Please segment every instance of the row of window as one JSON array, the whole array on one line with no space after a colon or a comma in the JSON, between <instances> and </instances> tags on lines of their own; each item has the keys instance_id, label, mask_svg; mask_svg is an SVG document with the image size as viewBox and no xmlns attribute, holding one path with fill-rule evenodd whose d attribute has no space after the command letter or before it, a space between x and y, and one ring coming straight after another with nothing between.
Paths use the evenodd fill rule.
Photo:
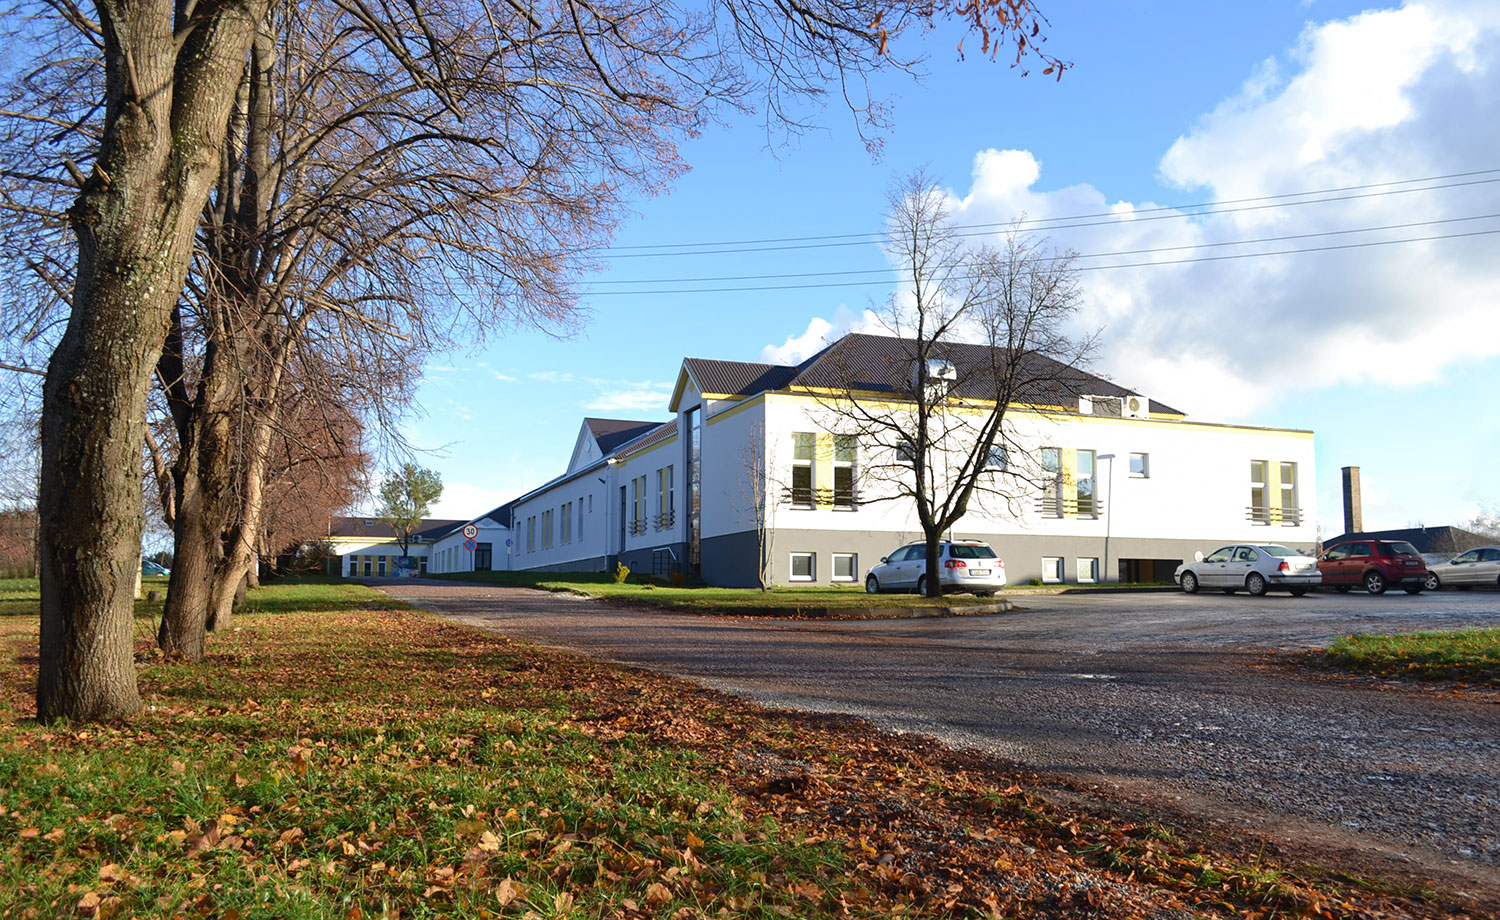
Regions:
<instances>
[{"instance_id":1,"label":"row of window","mask_svg":"<svg viewBox=\"0 0 1500 920\"><path fill-rule=\"evenodd\" d=\"M1042 580L1046 585L1065 582L1066 562L1065 557L1044 556L1042 560ZM1095 557L1077 557L1076 562L1076 582L1082 584L1097 583L1100 579L1099 559Z\"/></svg>"},{"instance_id":2,"label":"row of window","mask_svg":"<svg viewBox=\"0 0 1500 920\"><path fill-rule=\"evenodd\" d=\"M817 552L791 552L790 557L790 580L796 582L817 581ZM835 582L853 582L859 579L859 570L857 553L831 553L832 572L831 580Z\"/></svg>"},{"instance_id":3,"label":"row of window","mask_svg":"<svg viewBox=\"0 0 1500 920\"><path fill-rule=\"evenodd\" d=\"M576 502L571 501L562 503L557 509L546 509L541 512L541 524L540 535L537 528L538 516L528 516L526 526L526 553L553 548L555 535L559 546L583 540L585 509L592 513L592 495L579 497Z\"/></svg>"},{"instance_id":4,"label":"row of window","mask_svg":"<svg viewBox=\"0 0 1500 920\"><path fill-rule=\"evenodd\" d=\"M1303 522L1298 502L1298 472L1296 462L1281 461L1274 468L1269 460L1252 460L1250 464L1250 504L1247 510L1247 517L1255 524L1264 525L1279 524L1285 526L1294 526ZM1279 490L1268 488L1268 473L1273 469L1277 470Z\"/></svg>"}]
</instances>

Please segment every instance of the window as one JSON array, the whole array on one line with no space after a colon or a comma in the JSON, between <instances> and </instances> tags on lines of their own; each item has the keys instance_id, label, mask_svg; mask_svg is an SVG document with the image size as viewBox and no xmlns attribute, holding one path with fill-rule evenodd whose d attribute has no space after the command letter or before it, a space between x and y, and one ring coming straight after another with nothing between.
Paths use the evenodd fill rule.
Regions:
<instances>
[{"instance_id":1,"label":"window","mask_svg":"<svg viewBox=\"0 0 1500 920\"><path fill-rule=\"evenodd\" d=\"M997 558L996 554L990 546L983 544L966 544L954 543L949 545L949 557L956 559L992 559Z\"/></svg>"},{"instance_id":2,"label":"window","mask_svg":"<svg viewBox=\"0 0 1500 920\"><path fill-rule=\"evenodd\" d=\"M578 503L577 536L580 542L584 539L584 497L580 496ZM590 504L591 505L592 496L589 496Z\"/></svg>"},{"instance_id":3,"label":"window","mask_svg":"<svg viewBox=\"0 0 1500 920\"><path fill-rule=\"evenodd\" d=\"M561 532L560 543L567 544L571 542L572 502L564 503L561 507Z\"/></svg>"},{"instance_id":4,"label":"window","mask_svg":"<svg viewBox=\"0 0 1500 920\"><path fill-rule=\"evenodd\" d=\"M386 576L387 556L385 555L379 555L377 558L377 574L380 576Z\"/></svg>"},{"instance_id":5,"label":"window","mask_svg":"<svg viewBox=\"0 0 1500 920\"><path fill-rule=\"evenodd\" d=\"M814 433L793 433L792 495L791 500L793 505L809 507L813 505L814 487L814 460L816 439Z\"/></svg>"},{"instance_id":6,"label":"window","mask_svg":"<svg viewBox=\"0 0 1500 920\"><path fill-rule=\"evenodd\" d=\"M992 445L988 452L984 470L996 472L1004 472L1008 470L1008 451L1003 445Z\"/></svg>"},{"instance_id":7,"label":"window","mask_svg":"<svg viewBox=\"0 0 1500 920\"><path fill-rule=\"evenodd\" d=\"M632 513L630 523L630 530L632 534L644 534L647 529L647 515L646 511L647 493L647 477L643 475L632 480L633 494Z\"/></svg>"},{"instance_id":8,"label":"window","mask_svg":"<svg viewBox=\"0 0 1500 920\"><path fill-rule=\"evenodd\" d=\"M553 510L549 508L542 513L542 549L552 548L554 536L554 528L553 523L554 517Z\"/></svg>"},{"instance_id":9,"label":"window","mask_svg":"<svg viewBox=\"0 0 1500 920\"><path fill-rule=\"evenodd\" d=\"M1208 556L1202 561L1210 563L1224 563L1229 561L1236 547L1225 547Z\"/></svg>"},{"instance_id":10,"label":"window","mask_svg":"<svg viewBox=\"0 0 1500 920\"><path fill-rule=\"evenodd\" d=\"M1270 520L1269 498L1266 491L1266 478L1267 462L1263 460L1251 460L1250 465L1250 478L1251 482L1249 516L1250 521L1259 524L1269 524Z\"/></svg>"},{"instance_id":11,"label":"window","mask_svg":"<svg viewBox=\"0 0 1500 920\"><path fill-rule=\"evenodd\" d=\"M536 547L535 537L536 529L536 516L529 516L527 522L527 553L534 552Z\"/></svg>"},{"instance_id":12,"label":"window","mask_svg":"<svg viewBox=\"0 0 1500 920\"><path fill-rule=\"evenodd\" d=\"M815 553L790 553L791 570L790 581L811 581L815 579Z\"/></svg>"},{"instance_id":13,"label":"window","mask_svg":"<svg viewBox=\"0 0 1500 920\"><path fill-rule=\"evenodd\" d=\"M658 513L656 517L656 530L662 530L670 529L675 524L675 496L674 469L671 465L657 470L658 506Z\"/></svg>"},{"instance_id":14,"label":"window","mask_svg":"<svg viewBox=\"0 0 1500 920\"><path fill-rule=\"evenodd\" d=\"M1300 523L1300 514L1297 502L1297 464L1293 462L1280 462L1280 515L1281 523L1286 526L1294 526Z\"/></svg>"},{"instance_id":15,"label":"window","mask_svg":"<svg viewBox=\"0 0 1500 920\"><path fill-rule=\"evenodd\" d=\"M916 461L916 449L914 443L909 439L903 436L896 448L896 460L898 464L914 466Z\"/></svg>"},{"instance_id":16,"label":"window","mask_svg":"<svg viewBox=\"0 0 1500 920\"><path fill-rule=\"evenodd\" d=\"M1257 562L1260 556L1254 548L1246 546L1242 546L1237 548L1234 554L1233 561L1240 562Z\"/></svg>"},{"instance_id":17,"label":"window","mask_svg":"<svg viewBox=\"0 0 1500 920\"><path fill-rule=\"evenodd\" d=\"M1095 557L1079 557L1077 561L1077 577L1079 583L1097 583L1099 574L1099 560Z\"/></svg>"},{"instance_id":18,"label":"window","mask_svg":"<svg viewBox=\"0 0 1500 920\"><path fill-rule=\"evenodd\" d=\"M1130 453L1130 476L1133 478L1150 478L1150 471L1149 454L1145 453Z\"/></svg>"},{"instance_id":19,"label":"window","mask_svg":"<svg viewBox=\"0 0 1500 920\"><path fill-rule=\"evenodd\" d=\"M476 543L476 549L474 553L474 571L490 571L492 567L492 542Z\"/></svg>"},{"instance_id":20,"label":"window","mask_svg":"<svg viewBox=\"0 0 1500 920\"><path fill-rule=\"evenodd\" d=\"M1076 450L1076 491L1077 513L1079 517L1099 517L1099 511L1095 496L1095 450Z\"/></svg>"},{"instance_id":21,"label":"window","mask_svg":"<svg viewBox=\"0 0 1500 920\"><path fill-rule=\"evenodd\" d=\"M857 450L857 439L852 436L834 436L833 507L851 510L855 509L855 465Z\"/></svg>"},{"instance_id":22,"label":"window","mask_svg":"<svg viewBox=\"0 0 1500 920\"><path fill-rule=\"evenodd\" d=\"M349 563L348 576L353 577L358 575L358 556L349 556Z\"/></svg>"},{"instance_id":23,"label":"window","mask_svg":"<svg viewBox=\"0 0 1500 920\"><path fill-rule=\"evenodd\" d=\"M1041 512L1044 517L1061 518L1063 514L1061 497L1062 473L1059 448L1048 447L1041 450L1040 461L1042 472L1042 493Z\"/></svg>"},{"instance_id":24,"label":"window","mask_svg":"<svg viewBox=\"0 0 1500 920\"><path fill-rule=\"evenodd\" d=\"M1063 582L1064 561L1062 557L1042 557L1042 583L1059 583Z\"/></svg>"},{"instance_id":25,"label":"window","mask_svg":"<svg viewBox=\"0 0 1500 920\"><path fill-rule=\"evenodd\" d=\"M372 573L372 556L367 555L362 557L363 559L363 574L368 578Z\"/></svg>"},{"instance_id":26,"label":"window","mask_svg":"<svg viewBox=\"0 0 1500 920\"><path fill-rule=\"evenodd\" d=\"M832 581L840 581L851 582L856 580L858 576L858 570L857 555L849 553L833 553L832 558L833 568Z\"/></svg>"}]
</instances>

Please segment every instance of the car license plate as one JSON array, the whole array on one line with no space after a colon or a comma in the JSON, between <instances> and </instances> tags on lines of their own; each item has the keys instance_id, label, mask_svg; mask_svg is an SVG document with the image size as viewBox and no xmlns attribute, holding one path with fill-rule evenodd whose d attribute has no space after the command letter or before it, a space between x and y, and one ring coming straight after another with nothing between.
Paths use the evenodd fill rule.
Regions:
<instances>
[{"instance_id":1,"label":"car license plate","mask_svg":"<svg viewBox=\"0 0 1500 920\"><path fill-rule=\"evenodd\" d=\"M987 576L991 574L989 569L970 569L968 573L972 576Z\"/></svg>"},{"instance_id":2,"label":"car license plate","mask_svg":"<svg viewBox=\"0 0 1500 920\"><path fill-rule=\"evenodd\" d=\"M1405 560L1403 565L1410 566L1415 566L1419 564L1414 560Z\"/></svg>"}]
</instances>

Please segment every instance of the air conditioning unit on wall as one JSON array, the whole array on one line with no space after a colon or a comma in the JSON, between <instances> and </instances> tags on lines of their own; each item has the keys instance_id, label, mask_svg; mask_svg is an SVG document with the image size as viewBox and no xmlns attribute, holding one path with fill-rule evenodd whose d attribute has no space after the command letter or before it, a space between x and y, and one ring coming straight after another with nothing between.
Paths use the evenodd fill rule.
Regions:
<instances>
[{"instance_id":1,"label":"air conditioning unit on wall","mask_svg":"<svg viewBox=\"0 0 1500 920\"><path fill-rule=\"evenodd\" d=\"M1139 395L1129 395L1122 398L1122 417L1142 419L1149 417L1149 399Z\"/></svg>"}]
</instances>

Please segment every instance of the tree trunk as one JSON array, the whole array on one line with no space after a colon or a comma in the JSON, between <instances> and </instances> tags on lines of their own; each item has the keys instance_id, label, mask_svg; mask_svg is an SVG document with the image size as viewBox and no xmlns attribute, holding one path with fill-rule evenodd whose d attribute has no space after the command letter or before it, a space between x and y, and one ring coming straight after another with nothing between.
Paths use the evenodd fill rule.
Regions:
<instances>
[{"instance_id":1,"label":"tree trunk","mask_svg":"<svg viewBox=\"0 0 1500 920\"><path fill-rule=\"evenodd\" d=\"M49 365L43 396L41 474L39 478L41 613L37 706L39 719L107 720L132 715L140 709L133 658L133 592L143 527L140 476L147 391L189 263L196 226L218 171L218 149L256 22L265 11L262 0L220 6L176 35L175 4L162 0L100 5L105 76L104 121L98 158L69 215L80 248L69 322Z\"/></svg>"},{"instance_id":2,"label":"tree trunk","mask_svg":"<svg viewBox=\"0 0 1500 920\"><path fill-rule=\"evenodd\" d=\"M245 456L240 484L242 503L227 543L224 560L216 579L209 612L210 628L217 631L232 628L235 598L250 569L257 561L255 550L263 516L264 483L272 433L279 420L279 411L275 408L281 379L280 365L271 371L264 401L266 407L259 413L251 432Z\"/></svg>"},{"instance_id":3,"label":"tree trunk","mask_svg":"<svg viewBox=\"0 0 1500 920\"><path fill-rule=\"evenodd\" d=\"M925 572L926 579L924 597L940 597L942 593L940 550L941 529L929 529L925 534Z\"/></svg>"}]
</instances>

